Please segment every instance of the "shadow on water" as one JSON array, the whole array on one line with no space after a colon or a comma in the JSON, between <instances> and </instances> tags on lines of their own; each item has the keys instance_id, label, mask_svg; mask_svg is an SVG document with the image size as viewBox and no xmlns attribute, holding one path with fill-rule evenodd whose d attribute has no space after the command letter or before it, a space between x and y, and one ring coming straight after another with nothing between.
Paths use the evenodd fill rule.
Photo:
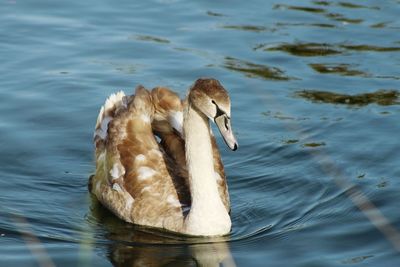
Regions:
<instances>
[{"instance_id":1,"label":"shadow on water","mask_svg":"<svg viewBox=\"0 0 400 267\"><path fill-rule=\"evenodd\" d=\"M358 94L354 95L342 94L332 92L324 91L308 90L304 90L296 93L297 96L311 101L319 103L340 104L350 105L363 106L374 103L375 104L387 106L388 105L395 105L400 103L399 100L400 93L395 90L379 90L375 92Z\"/></svg>"},{"instance_id":2,"label":"shadow on water","mask_svg":"<svg viewBox=\"0 0 400 267\"><path fill-rule=\"evenodd\" d=\"M173 233L152 228L143 227L124 222L116 217L99 203L94 196L91 196L90 212L88 216L88 223L96 228L102 228L104 232L99 236L93 237L97 240L109 240L106 244L106 253L111 263L115 266L219 266L221 265L230 267L235 266L228 243L230 236L211 238L189 237Z\"/></svg>"}]
</instances>

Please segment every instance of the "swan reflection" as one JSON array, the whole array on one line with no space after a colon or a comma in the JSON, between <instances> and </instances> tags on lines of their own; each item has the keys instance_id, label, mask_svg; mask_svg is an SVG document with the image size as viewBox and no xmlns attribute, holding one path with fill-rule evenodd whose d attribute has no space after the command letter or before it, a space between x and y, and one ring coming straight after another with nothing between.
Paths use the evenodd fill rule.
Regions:
<instances>
[{"instance_id":1,"label":"swan reflection","mask_svg":"<svg viewBox=\"0 0 400 267\"><path fill-rule=\"evenodd\" d=\"M111 263L115 266L210 266L222 266L231 267L236 266L230 252L228 236L222 237L203 238L197 237L188 237L155 229L151 229L123 222L101 206L95 198L91 195L91 210L88 221L97 228L103 231L100 235L96 235L96 239L107 239L107 249L106 253Z\"/></svg>"}]
</instances>

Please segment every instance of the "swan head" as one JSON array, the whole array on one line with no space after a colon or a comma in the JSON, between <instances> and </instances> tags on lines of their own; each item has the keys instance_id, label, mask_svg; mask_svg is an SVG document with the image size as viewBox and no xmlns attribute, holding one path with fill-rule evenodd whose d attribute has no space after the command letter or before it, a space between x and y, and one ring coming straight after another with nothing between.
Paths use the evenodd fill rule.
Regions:
<instances>
[{"instance_id":1,"label":"swan head","mask_svg":"<svg viewBox=\"0 0 400 267\"><path fill-rule=\"evenodd\" d=\"M238 148L238 144L233 132L231 124L231 110L230 99L228 93L218 80L211 78L201 78L196 81L189 92L189 98L190 104L216 124L225 142L230 149L234 151Z\"/></svg>"}]
</instances>

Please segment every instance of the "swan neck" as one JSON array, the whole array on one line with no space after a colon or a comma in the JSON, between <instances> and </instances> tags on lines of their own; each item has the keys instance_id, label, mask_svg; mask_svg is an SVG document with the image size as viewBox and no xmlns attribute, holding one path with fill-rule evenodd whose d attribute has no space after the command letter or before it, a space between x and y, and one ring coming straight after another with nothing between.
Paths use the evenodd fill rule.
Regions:
<instances>
[{"instance_id":1,"label":"swan neck","mask_svg":"<svg viewBox=\"0 0 400 267\"><path fill-rule=\"evenodd\" d=\"M186 158L189 175L189 183L192 200L192 205L189 213L185 221L185 226L188 233L196 235L222 235L228 233L231 227L231 223L229 215L219 195L217 182L215 176L212 147L210 133L210 126L208 118L201 112L195 109L190 103L185 111L184 127Z\"/></svg>"}]
</instances>

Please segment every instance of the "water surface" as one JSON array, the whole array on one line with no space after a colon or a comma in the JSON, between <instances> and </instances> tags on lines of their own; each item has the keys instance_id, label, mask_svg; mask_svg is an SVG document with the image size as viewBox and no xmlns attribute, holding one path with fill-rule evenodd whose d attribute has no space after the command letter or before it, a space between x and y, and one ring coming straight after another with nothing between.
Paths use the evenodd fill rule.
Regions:
<instances>
[{"instance_id":1,"label":"water surface","mask_svg":"<svg viewBox=\"0 0 400 267\"><path fill-rule=\"evenodd\" d=\"M0 266L216 266L221 261L227 266L361 266L394 266L400 262L400 193L399 91L400 43L399 1L306 1L194 1L170 0L138 1L33 1L5 0L0 2L0 99L0 160ZM218 139L229 180L233 227L231 235L220 239L191 239L138 227L122 222L100 206L87 191L87 180L94 170L92 135L99 107L110 93L122 89L129 94L138 83L150 88L159 85L169 86L184 96L192 81L203 76L216 77L229 90L233 104L232 118L241 149L232 154Z\"/></svg>"}]
</instances>

